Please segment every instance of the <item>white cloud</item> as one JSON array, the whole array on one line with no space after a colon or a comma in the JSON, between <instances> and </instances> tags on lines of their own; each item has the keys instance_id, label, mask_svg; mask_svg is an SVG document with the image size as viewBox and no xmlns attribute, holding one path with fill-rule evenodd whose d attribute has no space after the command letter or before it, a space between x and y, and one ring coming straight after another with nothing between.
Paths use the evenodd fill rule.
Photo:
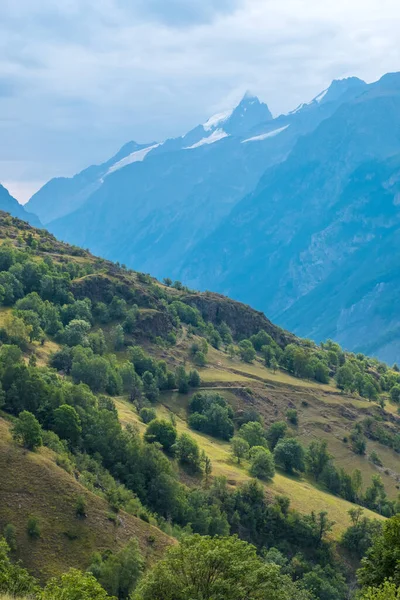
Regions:
<instances>
[{"instance_id":1,"label":"white cloud","mask_svg":"<svg viewBox=\"0 0 400 600\"><path fill-rule=\"evenodd\" d=\"M42 180L59 173L69 174L91 162L103 160L130 138L140 141L161 140L168 136L179 135L216 112L227 109L248 89L259 95L275 114L288 111L314 97L334 79L354 74L371 82L385 72L400 69L400 47L398 40L400 6L397 0L337 0L333 3L322 3L318 0L217 0L191 0L191 11L181 12L184 0L60 0L5 0L0 27L0 179ZM19 173L7 174L4 161L16 161L23 165Z\"/></svg>"}]
</instances>

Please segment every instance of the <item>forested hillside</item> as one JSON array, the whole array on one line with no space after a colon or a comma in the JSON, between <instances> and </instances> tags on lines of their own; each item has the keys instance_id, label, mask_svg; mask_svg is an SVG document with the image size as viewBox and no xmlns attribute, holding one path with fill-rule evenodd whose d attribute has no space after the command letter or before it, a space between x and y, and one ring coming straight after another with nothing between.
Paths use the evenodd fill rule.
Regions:
<instances>
[{"instance_id":1,"label":"forested hillside","mask_svg":"<svg viewBox=\"0 0 400 600\"><path fill-rule=\"evenodd\" d=\"M4 213L0 213L0 532L0 593L46 600L133 598L137 600L224 600L346 600L359 586L363 598L387 597L399 582L394 564L399 538L398 462L400 450L400 371L372 358L345 352L333 340L317 345L283 330L252 308L216 294L192 291L178 281L154 279L60 242L44 230L36 229Z\"/></svg>"}]
</instances>

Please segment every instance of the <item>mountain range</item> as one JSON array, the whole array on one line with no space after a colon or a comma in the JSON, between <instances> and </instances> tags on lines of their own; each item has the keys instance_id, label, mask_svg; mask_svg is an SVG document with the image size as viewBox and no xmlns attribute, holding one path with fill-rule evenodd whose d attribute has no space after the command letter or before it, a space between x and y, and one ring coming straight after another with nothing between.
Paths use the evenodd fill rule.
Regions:
<instances>
[{"instance_id":1,"label":"mountain range","mask_svg":"<svg viewBox=\"0 0 400 600\"><path fill-rule=\"evenodd\" d=\"M393 73L370 85L356 78L338 80L312 100L288 114L273 118L266 104L247 93L235 109L214 116L181 137L144 144L129 141L115 156L100 165L92 166L73 177L52 179L32 197L26 206L57 237L158 277L171 277L199 289L212 289L253 305L285 328L318 341L332 337L351 350L373 354L387 361L400 360L400 324L395 301L400 285L400 264L396 253L399 230L400 176L400 74Z\"/></svg>"}]
</instances>

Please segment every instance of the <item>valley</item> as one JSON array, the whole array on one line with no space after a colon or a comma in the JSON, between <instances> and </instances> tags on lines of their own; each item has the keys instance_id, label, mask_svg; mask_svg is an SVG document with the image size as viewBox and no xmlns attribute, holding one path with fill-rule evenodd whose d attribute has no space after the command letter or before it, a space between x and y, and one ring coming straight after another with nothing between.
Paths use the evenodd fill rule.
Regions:
<instances>
[{"instance_id":1,"label":"valley","mask_svg":"<svg viewBox=\"0 0 400 600\"><path fill-rule=\"evenodd\" d=\"M93 256L85 250L59 242L54 236L0 212L0 291L3 298L0 312L1 444L0 526L15 544L14 555L41 583L72 568L96 570L96 560L117 560L129 541L136 540L142 568L148 570L190 532L213 535L236 532L264 552L273 547L287 553L286 539L291 539L288 561L301 552L307 564L303 576L325 564L312 547L322 543L336 574L345 572L339 562L348 556L342 541L354 525L354 510L361 504L365 523L383 523L397 512L399 487L398 455L399 449L398 372L377 360L345 352L332 341L318 346L276 326L260 312L218 294L193 291L178 282L161 283L146 275ZM254 477L254 459L261 451L271 462L271 473ZM300 457L293 466L280 462L278 450L291 443ZM245 445L242 459L233 456L235 439ZM255 529L253 520L261 507L264 515ZM111 591L113 583L104 575L100 581ZM202 415L192 407L209 406ZM313 463L314 454L320 456L321 467ZM278 438L270 437L278 424Z\"/></svg>"}]
</instances>

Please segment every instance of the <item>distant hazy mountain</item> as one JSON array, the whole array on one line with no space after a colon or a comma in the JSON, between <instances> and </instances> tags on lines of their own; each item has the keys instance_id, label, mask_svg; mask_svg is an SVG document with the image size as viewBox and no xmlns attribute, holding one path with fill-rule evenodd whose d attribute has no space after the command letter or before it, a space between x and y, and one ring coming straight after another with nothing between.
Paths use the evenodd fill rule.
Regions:
<instances>
[{"instance_id":1,"label":"distant hazy mountain","mask_svg":"<svg viewBox=\"0 0 400 600\"><path fill-rule=\"evenodd\" d=\"M41 227L40 221L36 215L29 212L25 210L23 206L13 197L10 194L6 188L0 184L0 210L7 212L16 217L29 223L33 226L37 227Z\"/></svg>"},{"instance_id":2,"label":"distant hazy mountain","mask_svg":"<svg viewBox=\"0 0 400 600\"><path fill-rule=\"evenodd\" d=\"M73 178L60 178L50 181L28 203L28 208L37 213L50 230L62 239L89 248L95 252L160 277L167 276L178 277L185 257L198 244L214 231L240 200L255 188L260 178L267 168L285 160L301 135L312 130L327 117L349 96L361 93L367 84L359 80L346 80L333 85L319 97L289 114L273 119L268 106L247 93L236 108L214 116L182 137L140 146L133 141L123 147L117 155L102 165L90 167ZM339 87L341 91L330 101L331 88Z\"/></svg>"},{"instance_id":3,"label":"distant hazy mountain","mask_svg":"<svg viewBox=\"0 0 400 600\"><path fill-rule=\"evenodd\" d=\"M71 179L52 180L33 197L27 207L39 214L50 230L60 238L159 277L171 276L199 289L214 289L256 306L285 327L315 339L334 338L349 348L376 354L389 361L400 360L400 328L396 299L400 288L400 260L398 253L400 190L400 74L389 74L370 86L356 78L337 81L311 101L274 120L267 106L248 93L235 109L216 115L180 138L140 146L132 142L106 163L89 168Z\"/></svg>"},{"instance_id":4,"label":"distant hazy mountain","mask_svg":"<svg viewBox=\"0 0 400 600\"><path fill-rule=\"evenodd\" d=\"M60 177L52 179L41 188L38 192L34 194L26 205L28 209L38 215L42 222L46 224L55 219L63 216L77 209L86 201L88 197L100 187L102 183L102 177L106 175L108 171L134 153L145 149L147 145L140 145L133 142L129 142L121 148L117 154L106 162L100 165L92 166L71 178Z\"/></svg>"},{"instance_id":5,"label":"distant hazy mountain","mask_svg":"<svg viewBox=\"0 0 400 600\"><path fill-rule=\"evenodd\" d=\"M299 334L317 339L334 338L349 348L374 353L389 361L400 359L400 319L396 299L400 292L400 257L397 250L400 232L400 74L390 74L369 87L359 96L346 102L312 132L299 139L287 160L267 171L260 181L255 191L239 202L222 224L188 256L182 271L183 278L193 285L222 291L264 310L270 317Z\"/></svg>"}]
</instances>

